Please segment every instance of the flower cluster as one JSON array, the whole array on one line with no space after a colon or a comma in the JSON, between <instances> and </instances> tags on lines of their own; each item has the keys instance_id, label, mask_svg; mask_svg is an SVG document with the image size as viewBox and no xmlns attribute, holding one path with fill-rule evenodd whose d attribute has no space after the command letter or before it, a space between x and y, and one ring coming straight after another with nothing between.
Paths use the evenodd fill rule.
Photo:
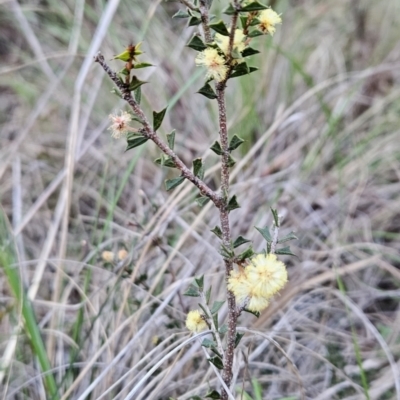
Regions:
<instances>
[{"instance_id":1,"label":"flower cluster","mask_svg":"<svg viewBox=\"0 0 400 400\"><path fill-rule=\"evenodd\" d=\"M258 26L258 29L264 33L267 33L273 36L276 30L275 25L280 24L281 24L282 20L281 18L276 12L269 8L265 10L261 11L257 18L260 22Z\"/></svg>"},{"instance_id":2,"label":"flower cluster","mask_svg":"<svg viewBox=\"0 0 400 400\"><path fill-rule=\"evenodd\" d=\"M209 327L208 326L203 316L200 312L199 310L193 310L188 313L186 321L186 326L190 331L195 332L200 332L207 329Z\"/></svg>"},{"instance_id":3,"label":"flower cluster","mask_svg":"<svg viewBox=\"0 0 400 400\"><path fill-rule=\"evenodd\" d=\"M276 255L272 254L265 255L259 254L252 258L250 264L238 271L232 271L228 280L228 289L234 294L238 304L243 305L251 311L257 312L265 309L268 305L270 299L287 283L287 273L285 264L277 259Z\"/></svg>"},{"instance_id":4,"label":"flower cluster","mask_svg":"<svg viewBox=\"0 0 400 400\"><path fill-rule=\"evenodd\" d=\"M247 36L242 29L235 29L233 43L231 51L229 53L229 45L230 37L219 33L215 34L214 41L206 49L198 54L195 61L197 66L203 66L207 68L206 79L214 79L217 83L227 79L228 71L237 64L243 61L241 54L245 49L252 38ZM269 8L258 13L257 18L258 23L256 27L258 31L272 36L276 30L275 25L279 24L283 21L278 14L270 8Z\"/></svg>"},{"instance_id":5,"label":"flower cluster","mask_svg":"<svg viewBox=\"0 0 400 400\"><path fill-rule=\"evenodd\" d=\"M132 119L131 115L127 112L122 110L120 115L109 115L109 119L110 119L112 123L108 130L111 130L112 134L112 137L118 139L122 136L126 135L128 132L132 130L128 123L132 121Z\"/></svg>"}]
</instances>

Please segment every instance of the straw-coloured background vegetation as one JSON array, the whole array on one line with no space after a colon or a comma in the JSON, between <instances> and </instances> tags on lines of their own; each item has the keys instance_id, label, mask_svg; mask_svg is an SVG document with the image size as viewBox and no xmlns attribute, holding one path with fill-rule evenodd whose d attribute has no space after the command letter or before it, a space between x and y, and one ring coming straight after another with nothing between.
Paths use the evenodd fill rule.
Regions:
<instances>
[{"instance_id":1,"label":"straw-coloured background vegetation","mask_svg":"<svg viewBox=\"0 0 400 400\"><path fill-rule=\"evenodd\" d=\"M110 94L112 85L92 56L100 49L108 60L131 42L143 41L146 60L156 66L137 73L147 83L142 90L142 104L147 113L169 106L160 134L176 129L176 151L189 166L193 158L203 156L208 184L214 188L219 187L219 158L208 149L217 137L216 104L195 93L204 81L204 72L194 64L196 53L185 46L198 27L185 27L186 21L170 18L182 5L176 2L152 1L14 0L2 2L0 13L0 201L0 289L1 396L5 399L124 399L140 382L134 399L185 399L203 395L218 382L197 341L173 353L190 335L184 324L187 312L196 306L196 299L181 296L195 276L204 275L216 299L223 296L225 284L217 238L209 231L219 223L217 211L209 204L201 208L194 202L196 190L187 182L168 194L163 183L173 173L153 163L160 153L152 143L124 153L124 141L110 138L108 114L124 107L123 101ZM258 252L264 244L254 227L271 225L270 205L283 215L281 234L295 231L298 238L291 249L299 257L282 257L288 267L289 283L257 320L251 313L241 317L239 325L248 329L237 350L237 366L234 372L237 399L400 399L400 232L400 7L397 0L277 0L269 2L284 20L273 38L256 39L260 52L250 62L261 70L246 77L229 81L227 101L230 135L237 134L247 140L237 153L238 162L232 171L231 194L236 194L242 207L231 214L232 233L252 239ZM212 12L217 15L227 2L214 0ZM141 378L163 359L152 375L140 383Z\"/></svg>"}]
</instances>

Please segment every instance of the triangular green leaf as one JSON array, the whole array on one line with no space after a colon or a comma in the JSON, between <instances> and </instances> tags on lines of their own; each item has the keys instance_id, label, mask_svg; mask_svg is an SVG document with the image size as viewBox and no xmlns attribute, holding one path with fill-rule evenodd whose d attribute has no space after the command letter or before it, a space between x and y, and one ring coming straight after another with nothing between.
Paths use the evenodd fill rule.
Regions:
<instances>
[{"instance_id":1,"label":"triangular green leaf","mask_svg":"<svg viewBox=\"0 0 400 400\"><path fill-rule=\"evenodd\" d=\"M212 390L205 395L206 398L217 399L221 399L221 395L216 390Z\"/></svg>"},{"instance_id":2,"label":"triangular green leaf","mask_svg":"<svg viewBox=\"0 0 400 400\"><path fill-rule=\"evenodd\" d=\"M218 33L224 36L229 36L229 32L225 24L222 20L220 20L214 23L210 24L209 23L209 27Z\"/></svg>"},{"instance_id":3,"label":"triangular green leaf","mask_svg":"<svg viewBox=\"0 0 400 400\"><path fill-rule=\"evenodd\" d=\"M134 90L134 96L135 100L139 105L141 101L141 87L139 86L138 88Z\"/></svg>"},{"instance_id":4,"label":"triangular green leaf","mask_svg":"<svg viewBox=\"0 0 400 400\"><path fill-rule=\"evenodd\" d=\"M169 191L180 185L184 181L185 177L181 176L173 179L169 179L165 181L165 186L167 191Z\"/></svg>"},{"instance_id":5,"label":"triangular green leaf","mask_svg":"<svg viewBox=\"0 0 400 400\"><path fill-rule=\"evenodd\" d=\"M173 18L187 18L191 16L186 12L182 10L179 10L179 11L175 13L172 17Z\"/></svg>"},{"instance_id":6,"label":"triangular green leaf","mask_svg":"<svg viewBox=\"0 0 400 400\"><path fill-rule=\"evenodd\" d=\"M237 347L240 342L242 338L245 334L246 333L242 333L236 332L235 343L235 348Z\"/></svg>"},{"instance_id":7,"label":"triangular green leaf","mask_svg":"<svg viewBox=\"0 0 400 400\"><path fill-rule=\"evenodd\" d=\"M200 303L198 303L198 305L202 310L204 314L207 318L210 318L210 314L209 316L204 306Z\"/></svg>"},{"instance_id":8,"label":"triangular green leaf","mask_svg":"<svg viewBox=\"0 0 400 400\"><path fill-rule=\"evenodd\" d=\"M224 367L223 363L220 357L216 356L208 359L208 361L214 365L219 369L222 370Z\"/></svg>"},{"instance_id":9,"label":"triangular green leaf","mask_svg":"<svg viewBox=\"0 0 400 400\"><path fill-rule=\"evenodd\" d=\"M249 248L248 248L237 256L237 260L239 261L243 261L247 259L252 257L255 254L253 249L251 245Z\"/></svg>"},{"instance_id":10,"label":"triangular green leaf","mask_svg":"<svg viewBox=\"0 0 400 400\"><path fill-rule=\"evenodd\" d=\"M255 29L251 31L248 35L249 38L254 38L260 36L265 35L265 33L257 29Z\"/></svg>"},{"instance_id":11,"label":"triangular green leaf","mask_svg":"<svg viewBox=\"0 0 400 400\"><path fill-rule=\"evenodd\" d=\"M236 160L230 155L229 154L227 165L230 169L232 167L236 164Z\"/></svg>"},{"instance_id":12,"label":"triangular green leaf","mask_svg":"<svg viewBox=\"0 0 400 400\"><path fill-rule=\"evenodd\" d=\"M215 141L213 145L209 148L212 150L218 155L222 155L223 153L220 143L217 141Z\"/></svg>"},{"instance_id":13,"label":"triangular green leaf","mask_svg":"<svg viewBox=\"0 0 400 400\"><path fill-rule=\"evenodd\" d=\"M225 334L228 330L227 324L226 326L225 324L221 326L218 331L220 334Z\"/></svg>"},{"instance_id":14,"label":"triangular green leaf","mask_svg":"<svg viewBox=\"0 0 400 400\"><path fill-rule=\"evenodd\" d=\"M191 39L189 43L188 42L187 47L189 47L197 51L202 51L206 49L207 47L198 35L194 35Z\"/></svg>"},{"instance_id":15,"label":"triangular green leaf","mask_svg":"<svg viewBox=\"0 0 400 400\"><path fill-rule=\"evenodd\" d=\"M211 231L213 233L219 238L222 239L222 232L219 226L215 226Z\"/></svg>"},{"instance_id":16,"label":"triangular green leaf","mask_svg":"<svg viewBox=\"0 0 400 400\"><path fill-rule=\"evenodd\" d=\"M250 70L246 62L241 62L243 63L238 64L235 68L230 76L230 78L233 78L245 75L250 73Z\"/></svg>"},{"instance_id":17,"label":"triangular green leaf","mask_svg":"<svg viewBox=\"0 0 400 400\"><path fill-rule=\"evenodd\" d=\"M285 247L278 249L275 250L275 254L282 255L289 255L297 257L294 253L291 252L290 247L291 246L286 246L288 247Z\"/></svg>"},{"instance_id":18,"label":"triangular green leaf","mask_svg":"<svg viewBox=\"0 0 400 400\"><path fill-rule=\"evenodd\" d=\"M166 135L167 139L168 145L172 151L174 148L175 139L175 135L176 131L174 129L172 132Z\"/></svg>"},{"instance_id":19,"label":"triangular green leaf","mask_svg":"<svg viewBox=\"0 0 400 400\"><path fill-rule=\"evenodd\" d=\"M156 164L167 167L172 168L176 168L175 164L171 158L163 155L161 157L156 159L155 162Z\"/></svg>"},{"instance_id":20,"label":"triangular green leaf","mask_svg":"<svg viewBox=\"0 0 400 400\"><path fill-rule=\"evenodd\" d=\"M159 112L157 112L153 111L153 130L155 131L159 130L158 129L161 125L165 115L167 108L166 106L166 108Z\"/></svg>"},{"instance_id":21,"label":"triangular green leaf","mask_svg":"<svg viewBox=\"0 0 400 400\"><path fill-rule=\"evenodd\" d=\"M151 63L143 62L142 63L138 63L133 66L134 69L138 69L145 68L153 66Z\"/></svg>"},{"instance_id":22,"label":"triangular green leaf","mask_svg":"<svg viewBox=\"0 0 400 400\"><path fill-rule=\"evenodd\" d=\"M141 81L135 76L133 76L130 83L129 88L130 91L134 91L139 87L144 84L148 82L144 81Z\"/></svg>"},{"instance_id":23,"label":"triangular green leaf","mask_svg":"<svg viewBox=\"0 0 400 400\"><path fill-rule=\"evenodd\" d=\"M240 208L240 206L238 202L237 203L237 198L235 194L234 196L232 196L228 203L227 208L228 211L231 211L235 209Z\"/></svg>"},{"instance_id":24,"label":"triangular green leaf","mask_svg":"<svg viewBox=\"0 0 400 400\"><path fill-rule=\"evenodd\" d=\"M250 47L248 47L244 49L241 53L242 57L247 57L255 54L259 54L260 52L257 50Z\"/></svg>"},{"instance_id":25,"label":"triangular green leaf","mask_svg":"<svg viewBox=\"0 0 400 400\"><path fill-rule=\"evenodd\" d=\"M232 251L222 244L221 243L220 253L224 258L229 259L233 257L234 256L234 252Z\"/></svg>"},{"instance_id":26,"label":"triangular green leaf","mask_svg":"<svg viewBox=\"0 0 400 400\"><path fill-rule=\"evenodd\" d=\"M225 302L226 301L215 301L211 309L211 314L216 314Z\"/></svg>"},{"instance_id":27,"label":"triangular green leaf","mask_svg":"<svg viewBox=\"0 0 400 400\"><path fill-rule=\"evenodd\" d=\"M206 83L202 88L201 87L197 93L201 94L206 97L210 99L216 99L217 97L217 96L212 88L209 83Z\"/></svg>"},{"instance_id":28,"label":"triangular green leaf","mask_svg":"<svg viewBox=\"0 0 400 400\"><path fill-rule=\"evenodd\" d=\"M228 150L231 151L235 150L237 148L243 143L244 143L244 140L239 137L235 134L232 138L229 144Z\"/></svg>"},{"instance_id":29,"label":"triangular green leaf","mask_svg":"<svg viewBox=\"0 0 400 400\"><path fill-rule=\"evenodd\" d=\"M264 10L270 8L262 4L257 1L253 1L255 2L252 2L243 7L241 7L240 12L248 12Z\"/></svg>"},{"instance_id":30,"label":"triangular green leaf","mask_svg":"<svg viewBox=\"0 0 400 400\"><path fill-rule=\"evenodd\" d=\"M295 236L294 232L290 232L290 233L286 235L280 239L279 238L278 243L283 243L287 242L291 240L298 240L298 237Z\"/></svg>"},{"instance_id":31,"label":"triangular green leaf","mask_svg":"<svg viewBox=\"0 0 400 400\"><path fill-rule=\"evenodd\" d=\"M193 171L194 175L200 179L203 179L204 175L204 167L201 158L195 158L197 159L193 160Z\"/></svg>"},{"instance_id":32,"label":"triangular green leaf","mask_svg":"<svg viewBox=\"0 0 400 400\"><path fill-rule=\"evenodd\" d=\"M243 244L250 242L251 241L247 239L242 236L240 236L234 241L233 246L233 248L236 248L242 245Z\"/></svg>"},{"instance_id":33,"label":"triangular green leaf","mask_svg":"<svg viewBox=\"0 0 400 400\"><path fill-rule=\"evenodd\" d=\"M247 309L246 307L244 310L244 311L248 313L252 314L258 318L259 318L260 314L260 312L256 311L252 311Z\"/></svg>"},{"instance_id":34,"label":"triangular green leaf","mask_svg":"<svg viewBox=\"0 0 400 400\"><path fill-rule=\"evenodd\" d=\"M183 293L184 296L197 297L201 296L200 295L198 288L197 288L192 285L190 285L188 289Z\"/></svg>"},{"instance_id":35,"label":"triangular green leaf","mask_svg":"<svg viewBox=\"0 0 400 400\"><path fill-rule=\"evenodd\" d=\"M198 203L198 206L202 207L210 201L210 199L209 198L205 196L200 196L202 197L199 197L195 199L196 203L197 205Z\"/></svg>"},{"instance_id":36,"label":"triangular green leaf","mask_svg":"<svg viewBox=\"0 0 400 400\"><path fill-rule=\"evenodd\" d=\"M201 24L201 19L195 16L191 16L189 21L188 26L196 26Z\"/></svg>"},{"instance_id":37,"label":"triangular green leaf","mask_svg":"<svg viewBox=\"0 0 400 400\"><path fill-rule=\"evenodd\" d=\"M202 341L201 346L208 348L212 348L216 347L216 343L213 341L209 339L206 338Z\"/></svg>"},{"instance_id":38,"label":"triangular green leaf","mask_svg":"<svg viewBox=\"0 0 400 400\"><path fill-rule=\"evenodd\" d=\"M125 151L127 151L134 148L139 146L147 142L148 138L147 138L143 136L136 136L128 139L127 140L127 147Z\"/></svg>"},{"instance_id":39,"label":"triangular green leaf","mask_svg":"<svg viewBox=\"0 0 400 400\"><path fill-rule=\"evenodd\" d=\"M247 24L248 16L246 15L241 15L239 16L242 28L243 29L245 28Z\"/></svg>"},{"instance_id":40,"label":"triangular green leaf","mask_svg":"<svg viewBox=\"0 0 400 400\"><path fill-rule=\"evenodd\" d=\"M268 227L263 228L255 227L261 234L266 241L268 242L272 242L272 236Z\"/></svg>"},{"instance_id":41,"label":"triangular green leaf","mask_svg":"<svg viewBox=\"0 0 400 400\"><path fill-rule=\"evenodd\" d=\"M234 7L233 7L231 3L221 12L224 14L228 15L232 15L236 13L236 11Z\"/></svg>"},{"instance_id":42,"label":"triangular green leaf","mask_svg":"<svg viewBox=\"0 0 400 400\"><path fill-rule=\"evenodd\" d=\"M279 227L280 225L279 216L277 210L272 208L271 206L271 211L273 215L275 226Z\"/></svg>"},{"instance_id":43,"label":"triangular green leaf","mask_svg":"<svg viewBox=\"0 0 400 400\"><path fill-rule=\"evenodd\" d=\"M180 176L177 178L171 179L167 179L165 182L165 189L168 191L173 189L180 185L185 179L185 177L184 176Z\"/></svg>"},{"instance_id":44,"label":"triangular green leaf","mask_svg":"<svg viewBox=\"0 0 400 400\"><path fill-rule=\"evenodd\" d=\"M195 281L198 287L202 290L204 287L204 275L200 276L202 277L196 278L195 277Z\"/></svg>"},{"instance_id":45,"label":"triangular green leaf","mask_svg":"<svg viewBox=\"0 0 400 400\"><path fill-rule=\"evenodd\" d=\"M206 299L206 303L208 306L209 302L212 288L211 285L207 291L206 292L206 296L205 294Z\"/></svg>"}]
</instances>

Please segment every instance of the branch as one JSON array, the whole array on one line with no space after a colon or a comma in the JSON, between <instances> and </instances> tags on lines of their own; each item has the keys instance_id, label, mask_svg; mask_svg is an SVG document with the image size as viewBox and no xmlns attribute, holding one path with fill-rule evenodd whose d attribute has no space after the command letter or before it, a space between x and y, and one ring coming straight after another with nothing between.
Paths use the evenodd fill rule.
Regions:
<instances>
[{"instance_id":1,"label":"branch","mask_svg":"<svg viewBox=\"0 0 400 400\"><path fill-rule=\"evenodd\" d=\"M193 174L193 173L176 154L156 133L151 126L146 116L140 106L132 96L128 86L119 79L117 75L107 64L104 59L103 55L99 52L94 58L94 61L99 63L112 80L120 90L123 98L131 107L134 112L143 122L143 128L141 132L145 137L153 141L161 151L172 159L177 169L179 169L184 177L193 183L199 190L201 194L211 199L218 209L222 206L223 200L222 198L200 179Z\"/></svg>"},{"instance_id":2,"label":"branch","mask_svg":"<svg viewBox=\"0 0 400 400\"><path fill-rule=\"evenodd\" d=\"M212 37L211 32L209 27L209 23L208 6L206 0L201 0L199 1L200 5L200 8L199 6L201 17L202 25L204 33L206 43L211 43L212 41Z\"/></svg>"},{"instance_id":3,"label":"branch","mask_svg":"<svg viewBox=\"0 0 400 400\"><path fill-rule=\"evenodd\" d=\"M186 0L180 0L181 3L190 9L194 11L198 11L198 8L193 4Z\"/></svg>"}]
</instances>

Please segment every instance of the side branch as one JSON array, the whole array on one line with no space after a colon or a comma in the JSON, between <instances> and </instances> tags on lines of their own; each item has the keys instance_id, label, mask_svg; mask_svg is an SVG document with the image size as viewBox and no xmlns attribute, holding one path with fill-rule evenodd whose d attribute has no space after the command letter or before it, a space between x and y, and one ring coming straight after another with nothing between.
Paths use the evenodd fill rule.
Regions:
<instances>
[{"instance_id":1,"label":"side branch","mask_svg":"<svg viewBox=\"0 0 400 400\"><path fill-rule=\"evenodd\" d=\"M172 159L177 169L179 169L184 177L193 183L199 190L201 194L211 199L218 209L224 205L222 197L215 192L204 182L196 176L194 174L183 162L177 155L156 133L151 126L146 116L140 106L132 96L128 86L119 79L117 75L107 64L104 59L103 55L99 52L94 58L94 61L100 64L104 70L122 93L123 98L131 107L134 112L143 122L143 127L140 132L147 138L153 141L161 151Z\"/></svg>"}]
</instances>

